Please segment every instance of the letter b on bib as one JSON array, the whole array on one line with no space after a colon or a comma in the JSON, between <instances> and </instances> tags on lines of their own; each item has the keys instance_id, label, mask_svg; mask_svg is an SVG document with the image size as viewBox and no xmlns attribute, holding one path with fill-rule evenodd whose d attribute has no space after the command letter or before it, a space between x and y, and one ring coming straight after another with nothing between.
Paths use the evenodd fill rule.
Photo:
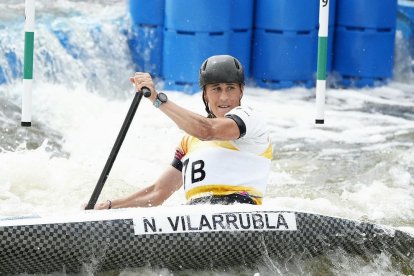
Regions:
<instances>
[{"instance_id":1,"label":"letter b on bib","mask_svg":"<svg viewBox=\"0 0 414 276\"><path fill-rule=\"evenodd\" d=\"M203 171L205 164L203 160L199 160L192 163L191 175L192 183L195 183L201 181L205 178L206 174L204 170Z\"/></svg>"}]
</instances>

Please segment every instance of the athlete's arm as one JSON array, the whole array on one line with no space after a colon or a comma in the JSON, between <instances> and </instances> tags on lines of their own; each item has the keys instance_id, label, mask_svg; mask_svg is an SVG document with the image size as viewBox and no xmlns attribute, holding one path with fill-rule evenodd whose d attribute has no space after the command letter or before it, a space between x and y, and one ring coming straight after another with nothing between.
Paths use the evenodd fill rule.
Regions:
<instances>
[{"instance_id":1,"label":"athlete's arm","mask_svg":"<svg viewBox=\"0 0 414 276\"><path fill-rule=\"evenodd\" d=\"M142 189L135 193L127 197L113 200L111 202L111 208L117 208L140 207L147 207L156 206L160 205L182 186L182 179L181 172L175 168L170 165L167 170L151 185L147 187ZM94 209L109 209L109 202L101 202L103 203L96 204Z\"/></svg>"},{"instance_id":2,"label":"athlete's arm","mask_svg":"<svg viewBox=\"0 0 414 276\"><path fill-rule=\"evenodd\" d=\"M240 136L240 131L238 126L234 120L229 118L217 118L209 119L179 106L172 101L168 101L160 106L160 110L164 113L178 125L182 129L187 133L202 140L237 140Z\"/></svg>"},{"instance_id":3,"label":"athlete's arm","mask_svg":"<svg viewBox=\"0 0 414 276\"><path fill-rule=\"evenodd\" d=\"M237 124L233 119L227 118L219 118L209 119L181 107L169 100L160 106L160 110L176 123L179 128L180 128L190 135L202 140L237 140L240 136L240 130ZM149 88L152 92L149 98L151 102L155 101L157 95L152 78L148 73L136 73L134 77L129 79L135 86L138 92L143 87Z\"/></svg>"}]
</instances>

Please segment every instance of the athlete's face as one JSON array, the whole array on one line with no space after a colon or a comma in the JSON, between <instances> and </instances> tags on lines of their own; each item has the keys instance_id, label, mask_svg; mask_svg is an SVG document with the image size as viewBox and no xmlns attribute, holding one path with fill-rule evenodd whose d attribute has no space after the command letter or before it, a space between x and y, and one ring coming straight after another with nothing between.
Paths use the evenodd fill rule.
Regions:
<instances>
[{"instance_id":1,"label":"athlete's face","mask_svg":"<svg viewBox=\"0 0 414 276\"><path fill-rule=\"evenodd\" d=\"M215 84L207 84L205 87L205 92L204 96L207 103L211 112L217 117L224 117L225 114L234 108L240 105L240 102L243 95L243 86L237 83L219 83Z\"/></svg>"}]
</instances>

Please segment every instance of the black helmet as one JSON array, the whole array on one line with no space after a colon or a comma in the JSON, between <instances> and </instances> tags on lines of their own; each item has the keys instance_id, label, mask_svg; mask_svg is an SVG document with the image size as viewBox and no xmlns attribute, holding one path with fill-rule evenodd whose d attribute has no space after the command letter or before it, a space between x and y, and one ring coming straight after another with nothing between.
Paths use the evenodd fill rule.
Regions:
<instances>
[{"instance_id":1,"label":"black helmet","mask_svg":"<svg viewBox=\"0 0 414 276\"><path fill-rule=\"evenodd\" d=\"M229 55L215 55L217 56L212 56L205 60L202 65L199 72L199 86L203 89L205 85L215 83L235 83L244 84L244 71L242 66L240 62L235 58Z\"/></svg>"}]
</instances>

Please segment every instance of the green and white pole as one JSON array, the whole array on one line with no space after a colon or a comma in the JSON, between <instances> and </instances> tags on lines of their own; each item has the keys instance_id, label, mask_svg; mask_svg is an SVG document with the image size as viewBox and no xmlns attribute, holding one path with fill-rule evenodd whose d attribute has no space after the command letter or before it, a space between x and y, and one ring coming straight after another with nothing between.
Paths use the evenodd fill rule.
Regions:
<instances>
[{"instance_id":1,"label":"green and white pole","mask_svg":"<svg viewBox=\"0 0 414 276\"><path fill-rule=\"evenodd\" d=\"M24 58L24 70L23 87L24 89L22 99L22 111L21 126L27 127L31 127L31 119L32 97L32 93L33 67L34 45L34 36L35 14L35 4L34 0L25 0L25 35Z\"/></svg>"},{"instance_id":2,"label":"green and white pole","mask_svg":"<svg viewBox=\"0 0 414 276\"><path fill-rule=\"evenodd\" d=\"M326 76L327 60L328 38L329 12L329 0L320 0L319 17L318 49L317 75L316 90L316 115L315 124L324 124L325 95L326 93Z\"/></svg>"}]
</instances>

